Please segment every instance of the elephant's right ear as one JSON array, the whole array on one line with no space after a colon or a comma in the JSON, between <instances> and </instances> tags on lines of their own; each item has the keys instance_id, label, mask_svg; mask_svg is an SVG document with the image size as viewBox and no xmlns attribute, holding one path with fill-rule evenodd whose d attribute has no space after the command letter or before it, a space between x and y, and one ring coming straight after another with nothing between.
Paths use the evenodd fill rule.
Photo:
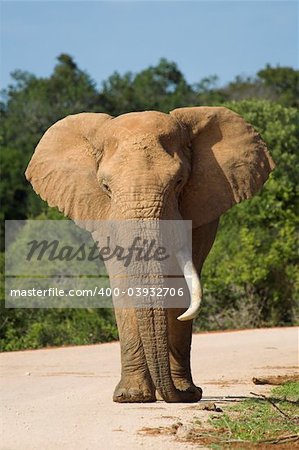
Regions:
<instances>
[{"instance_id":1,"label":"elephant's right ear","mask_svg":"<svg viewBox=\"0 0 299 450\"><path fill-rule=\"evenodd\" d=\"M31 183L36 193L51 206L55 206L67 216L74 220L99 220L103 217L108 204L107 199L100 187L96 175L97 167L102 151L102 137L104 124L113 117L102 113L81 113L69 116L59 121L49 128L40 141L25 173L26 177Z\"/></svg>"},{"instance_id":2,"label":"elephant's right ear","mask_svg":"<svg viewBox=\"0 0 299 450\"><path fill-rule=\"evenodd\" d=\"M181 212L184 219L192 220L195 228L211 222L216 219L234 205L253 196L260 190L275 166L265 144L259 135L250 124L246 123L242 117L225 107L188 107L174 110L170 113L183 127L189 136L189 144L191 156L191 174L181 196Z\"/></svg>"}]
</instances>

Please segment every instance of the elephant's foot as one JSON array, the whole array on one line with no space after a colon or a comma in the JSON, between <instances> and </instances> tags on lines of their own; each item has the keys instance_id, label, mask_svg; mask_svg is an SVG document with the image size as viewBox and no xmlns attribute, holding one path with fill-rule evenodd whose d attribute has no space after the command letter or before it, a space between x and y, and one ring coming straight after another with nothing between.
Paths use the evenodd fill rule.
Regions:
<instances>
[{"instance_id":1,"label":"elephant's foot","mask_svg":"<svg viewBox=\"0 0 299 450\"><path fill-rule=\"evenodd\" d=\"M190 402L196 402L201 400L202 396L202 389L194 384L193 382L185 378L175 378L173 379L175 387L180 391L184 393L185 393L187 398L190 396Z\"/></svg>"},{"instance_id":2,"label":"elephant's foot","mask_svg":"<svg viewBox=\"0 0 299 450\"><path fill-rule=\"evenodd\" d=\"M176 388L179 392L180 401L183 402L191 402L189 403L201 401L202 396L202 389L199 387L195 385L189 380L185 378L178 378L173 380ZM157 392L156 393L157 400L163 400L163 399L160 394Z\"/></svg>"},{"instance_id":3,"label":"elephant's foot","mask_svg":"<svg viewBox=\"0 0 299 450\"><path fill-rule=\"evenodd\" d=\"M113 401L115 402L126 403L155 402L156 400L155 390L151 381L151 380L142 379L131 376L130 377L122 378L116 387L113 396Z\"/></svg>"}]
</instances>

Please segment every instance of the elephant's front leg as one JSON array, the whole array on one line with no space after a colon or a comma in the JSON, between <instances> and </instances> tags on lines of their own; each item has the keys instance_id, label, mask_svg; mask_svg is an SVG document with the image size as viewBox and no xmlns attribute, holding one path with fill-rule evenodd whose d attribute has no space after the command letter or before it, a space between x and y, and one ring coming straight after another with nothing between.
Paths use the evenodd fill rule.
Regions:
<instances>
[{"instance_id":1,"label":"elephant's front leg","mask_svg":"<svg viewBox=\"0 0 299 450\"><path fill-rule=\"evenodd\" d=\"M192 332L192 320L186 321L180 321L176 319L186 309L170 309L168 311L168 325L171 371L173 380L176 387L181 390L190 390L196 392L200 399L202 394L202 390L194 385L191 374L190 359ZM199 275L200 275L203 264L213 244L216 235L219 219L216 219L215 221L192 230L192 241L193 253L192 258Z\"/></svg>"},{"instance_id":2,"label":"elephant's front leg","mask_svg":"<svg viewBox=\"0 0 299 450\"><path fill-rule=\"evenodd\" d=\"M115 312L119 335L121 350L121 379L114 391L113 400L116 402L152 402L156 401L155 388L153 384L149 373L137 324L136 311L133 309L116 308Z\"/></svg>"},{"instance_id":3,"label":"elephant's front leg","mask_svg":"<svg viewBox=\"0 0 299 450\"><path fill-rule=\"evenodd\" d=\"M194 392L194 396L196 400L200 400L202 396L202 391L200 387L195 386L192 379L190 363L191 342L192 336L192 320L186 321L180 321L176 318L185 311L185 308L181 309L178 308L174 309L169 308L168 311L168 333L170 356L171 373L173 381L177 389L184 391Z\"/></svg>"}]
</instances>

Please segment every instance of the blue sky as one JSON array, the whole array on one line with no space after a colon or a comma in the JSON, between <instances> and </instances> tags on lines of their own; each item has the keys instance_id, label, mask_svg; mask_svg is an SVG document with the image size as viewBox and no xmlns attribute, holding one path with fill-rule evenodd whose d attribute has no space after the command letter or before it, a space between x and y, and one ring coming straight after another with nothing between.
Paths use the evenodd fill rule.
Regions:
<instances>
[{"instance_id":1,"label":"blue sky","mask_svg":"<svg viewBox=\"0 0 299 450\"><path fill-rule=\"evenodd\" d=\"M1 87L5 87L10 81L10 72L16 69L26 70L40 76L48 76L52 71L59 53L68 53L73 56L79 67L87 71L98 84L114 72L139 71L151 65L155 65L162 56L176 62L190 84L207 76L217 74L222 84L233 79L237 75L253 75L266 64L298 67L298 3L294 1L211 1L119 1L31 1L1 1L1 68L0 75Z\"/></svg>"}]
</instances>

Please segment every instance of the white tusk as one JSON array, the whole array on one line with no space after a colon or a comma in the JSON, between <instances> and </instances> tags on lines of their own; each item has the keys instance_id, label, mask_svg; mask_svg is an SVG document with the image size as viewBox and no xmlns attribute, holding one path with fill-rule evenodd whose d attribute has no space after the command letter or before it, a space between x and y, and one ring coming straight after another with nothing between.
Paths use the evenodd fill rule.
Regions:
<instances>
[{"instance_id":1,"label":"white tusk","mask_svg":"<svg viewBox=\"0 0 299 450\"><path fill-rule=\"evenodd\" d=\"M179 265L182 270L189 290L190 296L190 305L188 309L181 315L177 319L181 321L185 321L193 319L197 316L199 311L202 295L202 290L200 280L196 270L193 263L192 258L189 252L185 250L181 249L176 255Z\"/></svg>"}]
</instances>

